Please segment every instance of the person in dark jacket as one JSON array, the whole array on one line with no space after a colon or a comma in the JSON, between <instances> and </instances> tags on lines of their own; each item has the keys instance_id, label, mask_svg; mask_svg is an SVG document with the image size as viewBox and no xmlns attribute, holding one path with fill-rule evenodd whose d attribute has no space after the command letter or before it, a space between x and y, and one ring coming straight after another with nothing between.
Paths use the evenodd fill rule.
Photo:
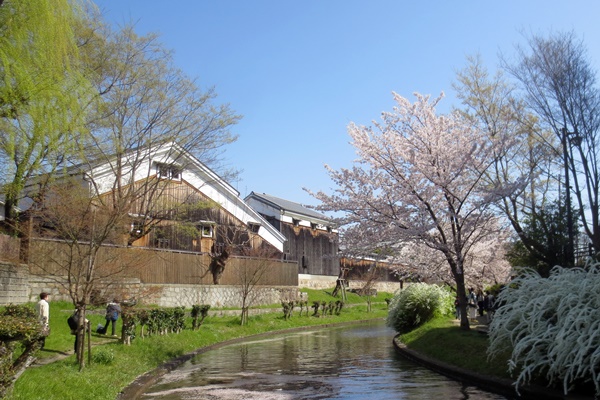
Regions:
<instances>
[{"instance_id":1,"label":"person in dark jacket","mask_svg":"<svg viewBox=\"0 0 600 400\"><path fill-rule=\"evenodd\" d=\"M106 310L106 316L105 314L106 323L103 329L107 333L108 325L112 323L111 328L111 334L114 338L116 335L116 323L121 313L121 308L118 300L113 298L113 302L108 303Z\"/></svg>"}]
</instances>

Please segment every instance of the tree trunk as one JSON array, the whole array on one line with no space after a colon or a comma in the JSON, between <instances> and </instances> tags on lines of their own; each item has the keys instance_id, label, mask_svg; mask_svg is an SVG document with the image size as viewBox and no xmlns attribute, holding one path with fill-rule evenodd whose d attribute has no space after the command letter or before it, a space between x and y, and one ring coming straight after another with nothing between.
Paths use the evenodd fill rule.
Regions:
<instances>
[{"instance_id":1,"label":"tree trunk","mask_svg":"<svg viewBox=\"0 0 600 400\"><path fill-rule=\"evenodd\" d=\"M81 308L79 311L78 329L77 329L75 349L76 354L77 362L79 366L79 371L83 370L85 366L85 360L84 355L85 351L85 334L87 327L85 312L85 308Z\"/></svg>"},{"instance_id":2,"label":"tree trunk","mask_svg":"<svg viewBox=\"0 0 600 400\"><path fill-rule=\"evenodd\" d=\"M468 316L466 292L464 280L464 274L455 274L455 279L457 286L457 296L459 301L460 317L460 328L464 330L470 330L470 326Z\"/></svg>"},{"instance_id":3,"label":"tree trunk","mask_svg":"<svg viewBox=\"0 0 600 400\"><path fill-rule=\"evenodd\" d=\"M5 226L9 228L11 235L15 235L19 233L18 221L17 216L16 210L17 202L8 194L7 194L4 201Z\"/></svg>"}]
</instances>

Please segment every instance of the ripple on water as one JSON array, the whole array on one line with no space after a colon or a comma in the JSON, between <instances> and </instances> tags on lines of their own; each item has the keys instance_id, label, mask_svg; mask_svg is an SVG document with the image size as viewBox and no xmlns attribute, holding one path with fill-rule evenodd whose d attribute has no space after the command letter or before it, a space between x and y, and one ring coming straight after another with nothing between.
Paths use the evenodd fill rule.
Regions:
<instances>
[{"instance_id":1,"label":"ripple on water","mask_svg":"<svg viewBox=\"0 0 600 400\"><path fill-rule=\"evenodd\" d=\"M316 400L402 399L415 400L424 399L463 400L467 399L492 400L504 399L504 397L466 386L407 361L396 354L392 342L394 332L381 323L281 335L227 346L200 354L174 371L167 374L143 395L144 399L178 400L185 399L207 399Z\"/></svg>"}]
</instances>

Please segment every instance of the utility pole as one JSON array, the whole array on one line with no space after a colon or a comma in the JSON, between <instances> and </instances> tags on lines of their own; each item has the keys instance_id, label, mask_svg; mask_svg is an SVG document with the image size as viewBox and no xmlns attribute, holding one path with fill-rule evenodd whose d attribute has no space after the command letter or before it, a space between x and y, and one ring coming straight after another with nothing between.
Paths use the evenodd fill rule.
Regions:
<instances>
[{"instance_id":1,"label":"utility pole","mask_svg":"<svg viewBox=\"0 0 600 400\"><path fill-rule=\"evenodd\" d=\"M564 126L561 130L562 136L561 138L563 150L563 155L565 179L565 187L567 220L568 238L567 248L565 253L567 266L575 266L574 257L574 243L573 220L571 204L571 194L569 166L568 137L571 134Z\"/></svg>"}]
</instances>

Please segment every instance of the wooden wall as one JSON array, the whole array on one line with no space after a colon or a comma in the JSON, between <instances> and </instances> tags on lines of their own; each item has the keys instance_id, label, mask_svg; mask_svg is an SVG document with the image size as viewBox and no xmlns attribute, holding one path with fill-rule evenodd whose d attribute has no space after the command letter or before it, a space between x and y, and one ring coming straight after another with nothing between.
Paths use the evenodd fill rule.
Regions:
<instances>
[{"instance_id":1,"label":"wooden wall","mask_svg":"<svg viewBox=\"0 0 600 400\"><path fill-rule=\"evenodd\" d=\"M0 234L0 261L15 262L19 262L20 243L21 243L20 239L6 235Z\"/></svg>"},{"instance_id":2,"label":"wooden wall","mask_svg":"<svg viewBox=\"0 0 600 400\"><path fill-rule=\"evenodd\" d=\"M210 262L210 256L204 253L181 252L133 247L103 247L98 257L96 274L100 276L108 276L112 273L118 273L119 277L130 278L139 278L142 283L153 284L190 284L213 285L213 278L208 269ZM297 263L275 259L266 259L232 256L228 260L222 277L220 281L220 285L239 285L245 277L257 270L265 272L259 281L258 285L293 286L298 286ZM46 275L50 273L60 273L68 263L69 258L72 253L66 244L56 241L33 239L30 246L30 270L31 274ZM85 268L85 257L83 257L79 262Z\"/></svg>"},{"instance_id":3,"label":"wooden wall","mask_svg":"<svg viewBox=\"0 0 600 400\"><path fill-rule=\"evenodd\" d=\"M337 276L340 268L338 254L338 239L336 234L331 234L325 231L301 226L296 226L286 223L281 223L281 231L287 239L285 250L288 260L293 260L297 262L298 269L297 273L305 274Z\"/></svg>"}]
</instances>

